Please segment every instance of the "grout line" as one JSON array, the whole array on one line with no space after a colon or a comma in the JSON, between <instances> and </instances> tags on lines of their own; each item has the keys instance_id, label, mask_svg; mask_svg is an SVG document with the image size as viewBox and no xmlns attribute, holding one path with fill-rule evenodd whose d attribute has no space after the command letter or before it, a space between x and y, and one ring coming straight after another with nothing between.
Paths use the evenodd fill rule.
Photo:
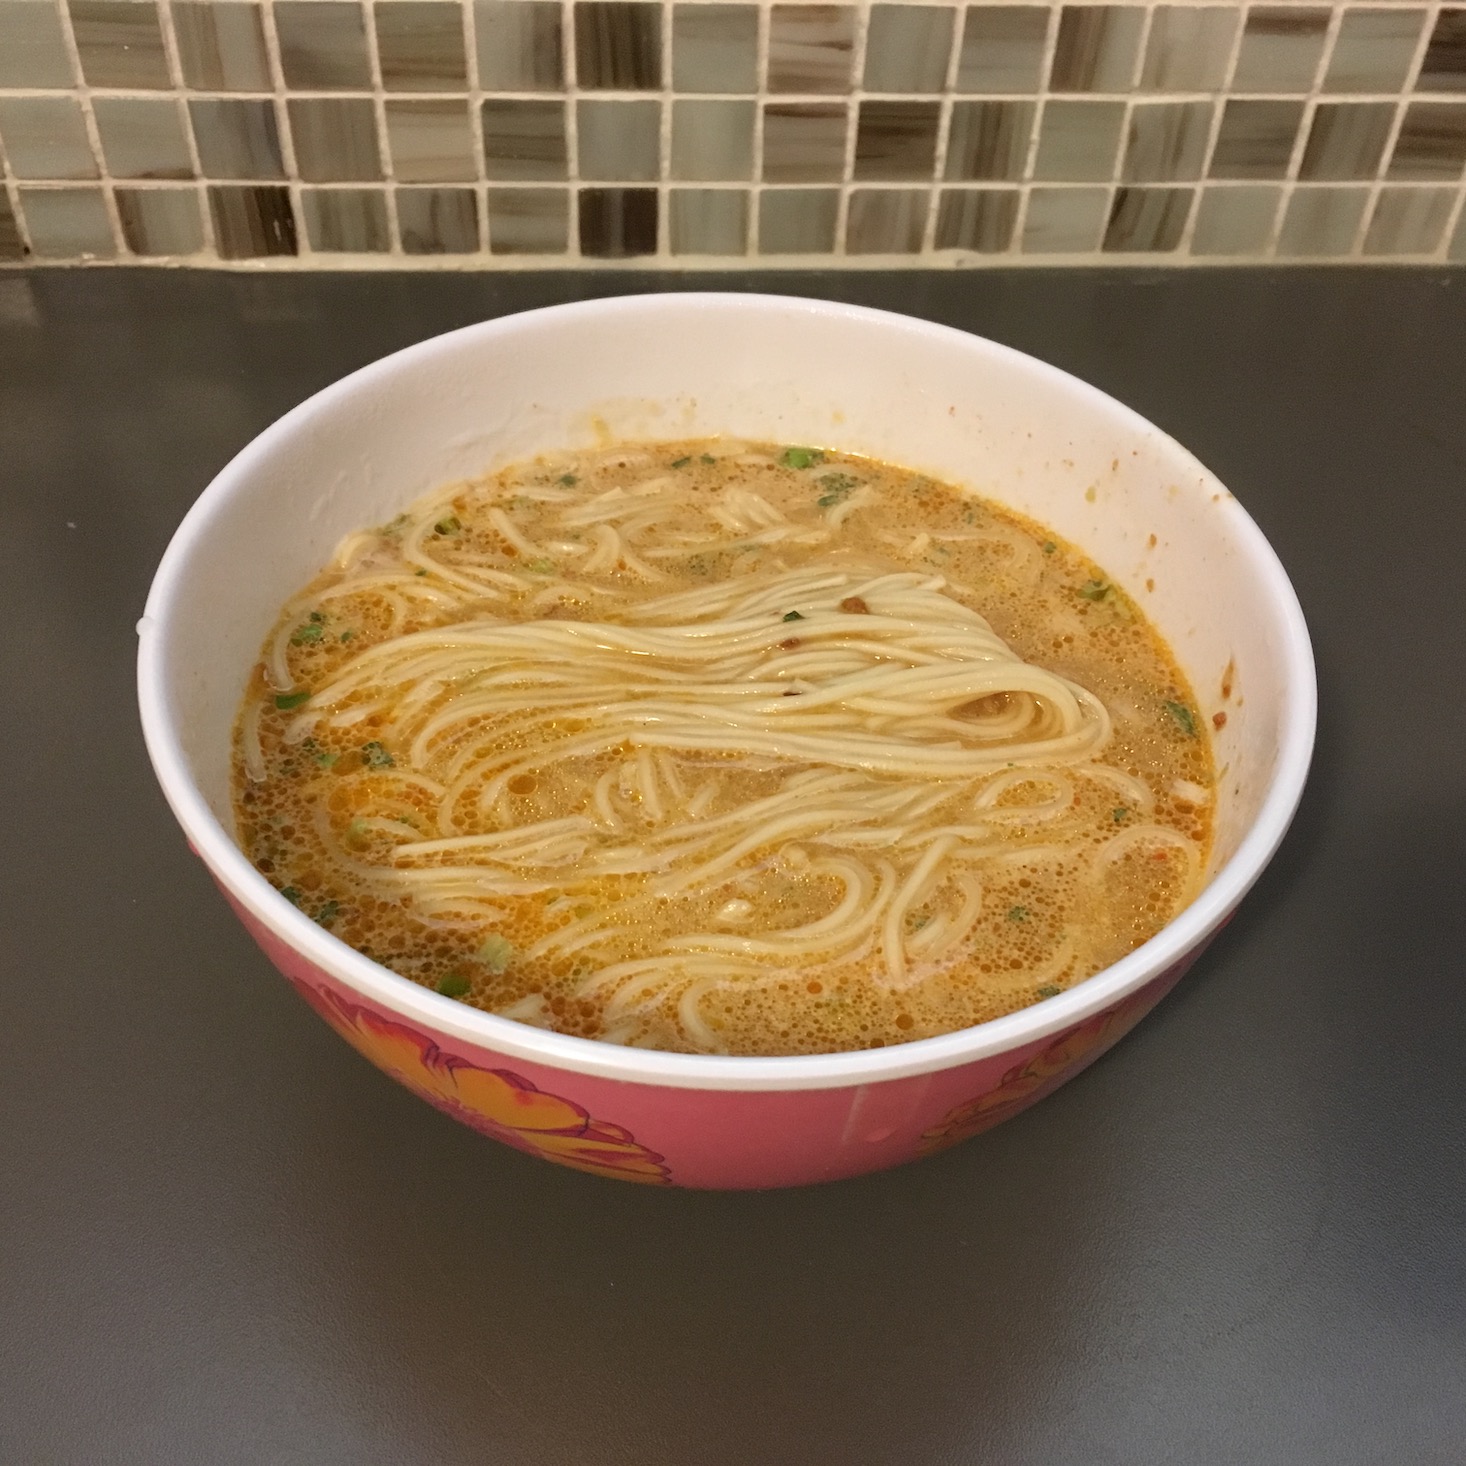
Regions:
<instances>
[{"instance_id":1,"label":"grout line","mask_svg":"<svg viewBox=\"0 0 1466 1466\"><path fill-rule=\"evenodd\" d=\"M865 47L868 34L869 4L863 4L856 9L855 20L856 27L849 64L849 87L845 95L845 133L843 141L841 175L837 183L838 193L834 255L841 257L848 255L849 219L854 187L861 111L864 95L862 88L865 60Z\"/></svg>"},{"instance_id":2,"label":"grout line","mask_svg":"<svg viewBox=\"0 0 1466 1466\"><path fill-rule=\"evenodd\" d=\"M58 3L57 7L65 50L78 86L67 95L74 96L80 105L88 142L112 236L114 253L119 258L128 254L122 233L120 217L107 172L100 134L92 104L92 93L86 84L74 28L68 5ZM34 243L27 220L23 238L33 247ZM84 186L94 180L70 180L71 184ZM23 210L17 208L17 219L23 218ZM19 191L17 187L16 200L19 204Z\"/></svg>"},{"instance_id":3,"label":"grout line","mask_svg":"<svg viewBox=\"0 0 1466 1466\"><path fill-rule=\"evenodd\" d=\"M660 86L656 94L658 101L658 261L669 262L672 258L672 140L673 100L672 74L673 62L673 7L671 3L660 3L659 8L659 38L661 71Z\"/></svg>"},{"instance_id":4,"label":"grout line","mask_svg":"<svg viewBox=\"0 0 1466 1466\"><path fill-rule=\"evenodd\" d=\"M574 25L574 0L562 0L561 8L562 16L563 119L566 160L566 185L570 200L567 245L567 257L576 260L590 258L582 255L580 240L579 131L578 119L579 81Z\"/></svg>"},{"instance_id":5,"label":"grout line","mask_svg":"<svg viewBox=\"0 0 1466 1466\"><path fill-rule=\"evenodd\" d=\"M308 257L313 254L305 219L301 196L298 167L295 155L293 132L289 125L287 99L300 94L288 91L283 72L283 64L274 11L274 0L265 0L260 12L272 85L270 97L273 103L291 207L296 227L296 247L299 255ZM205 207L206 225L217 249L218 240L214 238L212 210Z\"/></svg>"},{"instance_id":6,"label":"grout line","mask_svg":"<svg viewBox=\"0 0 1466 1466\"><path fill-rule=\"evenodd\" d=\"M159 5L160 21L170 68L178 79L178 90L173 96L174 105L181 118L182 130L194 178L195 206L201 218L201 236L203 251L217 254L211 212L208 207L201 156L186 97L187 89L182 67L171 0L164 0ZM128 186L133 187L138 180L128 180Z\"/></svg>"},{"instance_id":7,"label":"grout line","mask_svg":"<svg viewBox=\"0 0 1466 1466\"><path fill-rule=\"evenodd\" d=\"M945 176L951 141L950 135L955 104L955 92L960 69L962 33L966 12L958 9L953 15L949 38L949 52L938 102L937 134L933 165L932 203L922 244L922 258L936 255L941 203L944 196ZM1033 132L1037 133L1037 107Z\"/></svg>"},{"instance_id":8,"label":"grout line","mask_svg":"<svg viewBox=\"0 0 1466 1466\"><path fill-rule=\"evenodd\" d=\"M769 8L760 6L755 15L755 90L751 99L754 117L754 130L752 148L752 174L745 243L745 254L760 259L759 247L764 191L763 172L766 87L764 83L770 13Z\"/></svg>"}]
</instances>

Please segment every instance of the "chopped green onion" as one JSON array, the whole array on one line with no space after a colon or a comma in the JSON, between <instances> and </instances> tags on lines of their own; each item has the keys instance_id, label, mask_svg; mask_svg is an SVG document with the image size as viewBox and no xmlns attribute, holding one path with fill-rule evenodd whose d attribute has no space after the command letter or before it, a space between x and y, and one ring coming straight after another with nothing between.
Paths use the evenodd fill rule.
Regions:
<instances>
[{"instance_id":1,"label":"chopped green onion","mask_svg":"<svg viewBox=\"0 0 1466 1466\"><path fill-rule=\"evenodd\" d=\"M819 487L824 490L817 500L818 505L822 507L830 507L841 503L858 485L858 480L848 475L837 472L822 476L818 481Z\"/></svg>"},{"instance_id":2,"label":"chopped green onion","mask_svg":"<svg viewBox=\"0 0 1466 1466\"><path fill-rule=\"evenodd\" d=\"M1109 583L1101 580L1091 579L1083 586L1078 589L1078 595L1083 598L1092 602L1098 602L1109 596L1113 589Z\"/></svg>"},{"instance_id":3,"label":"chopped green onion","mask_svg":"<svg viewBox=\"0 0 1466 1466\"><path fill-rule=\"evenodd\" d=\"M287 886L280 889L280 894L293 904L299 905L301 898L301 894L297 887L291 886Z\"/></svg>"},{"instance_id":4,"label":"chopped green onion","mask_svg":"<svg viewBox=\"0 0 1466 1466\"><path fill-rule=\"evenodd\" d=\"M1008 910L1007 915L1007 919L1012 922L1019 923L1025 922L1028 918L1030 914L1028 908L1022 905L1015 905Z\"/></svg>"},{"instance_id":5,"label":"chopped green onion","mask_svg":"<svg viewBox=\"0 0 1466 1466\"><path fill-rule=\"evenodd\" d=\"M496 975L504 972L515 953L513 945L505 938L498 934L491 934L481 945L476 954L479 961L492 973Z\"/></svg>"},{"instance_id":6,"label":"chopped green onion","mask_svg":"<svg viewBox=\"0 0 1466 1466\"><path fill-rule=\"evenodd\" d=\"M440 535L447 535L457 533L461 528L460 522L456 516L448 516L434 524L434 531Z\"/></svg>"},{"instance_id":7,"label":"chopped green onion","mask_svg":"<svg viewBox=\"0 0 1466 1466\"><path fill-rule=\"evenodd\" d=\"M1112 811L1113 819L1117 822L1123 821L1130 813L1128 807L1117 807Z\"/></svg>"},{"instance_id":8,"label":"chopped green onion","mask_svg":"<svg viewBox=\"0 0 1466 1466\"><path fill-rule=\"evenodd\" d=\"M445 975L437 985L437 990L440 994L452 998L461 998L471 990L471 982L460 973L452 972Z\"/></svg>"},{"instance_id":9,"label":"chopped green onion","mask_svg":"<svg viewBox=\"0 0 1466 1466\"><path fill-rule=\"evenodd\" d=\"M684 467L689 464L692 460L690 456L683 456L673 461L670 466L674 469L679 469Z\"/></svg>"},{"instance_id":10,"label":"chopped green onion","mask_svg":"<svg viewBox=\"0 0 1466 1466\"><path fill-rule=\"evenodd\" d=\"M706 465L712 465L717 461L713 455L704 452L700 457L700 461Z\"/></svg>"},{"instance_id":11,"label":"chopped green onion","mask_svg":"<svg viewBox=\"0 0 1466 1466\"><path fill-rule=\"evenodd\" d=\"M543 557L539 557L526 562L525 568L533 573L546 574L554 573L556 568L555 563L550 559Z\"/></svg>"},{"instance_id":12,"label":"chopped green onion","mask_svg":"<svg viewBox=\"0 0 1466 1466\"><path fill-rule=\"evenodd\" d=\"M778 460L781 465L790 469L803 470L822 462L825 456L822 451L804 447L788 447Z\"/></svg>"},{"instance_id":13,"label":"chopped green onion","mask_svg":"<svg viewBox=\"0 0 1466 1466\"><path fill-rule=\"evenodd\" d=\"M1061 988L1055 985L1050 984L1041 986L1037 989L1037 995L1041 998L1048 998L1059 995Z\"/></svg>"},{"instance_id":14,"label":"chopped green onion","mask_svg":"<svg viewBox=\"0 0 1466 1466\"><path fill-rule=\"evenodd\" d=\"M332 752L323 752L314 753L314 760L319 766L330 769L338 760L339 754Z\"/></svg>"},{"instance_id":15,"label":"chopped green onion","mask_svg":"<svg viewBox=\"0 0 1466 1466\"><path fill-rule=\"evenodd\" d=\"M340 903L334 900L329 900L320 907L314 918L319 925L329 927L340 913Z\"/></svg>"},{"instance_id":16,"label":"chopped green onion","mask_svg":"<svg viewBox=\"0 0 1466 1466\"><path fill-rule=\"evenodd\" d=\"M418 568L415 572L416 576L422 577L427 576L428 572L425 568Z\"/></svg>"},{"instance_id":17,"label":"chopped green onion","mask_svg":"<svg viewBox=\"0 0 1466 1466\"><path fill-rule=\"evenodd\" d=\"M323 623L326 619L324 613L318 610L315 610L310 613L308 618L311 623L318 624Z\"/></svg>"},{"instance_id":18,"label":"chopped green onion","mask_svg":"<svg viewBox=\"0 0 1466 1466\"><path fill-rule=\"evenodd\" d=\"M1163 705L1187 737L1197 737L1197 724L1192 710L1184 704L1171 700L1166 700Z\"/></svg>"},{"instance_id":19,"label":"chopped green onion","mask_svg":"<svg viewBox=\"0 0 1466 1466\"><path fill-rule=\"evenodd\" d=\"M567 473L560 477L559 482L562 486L571 487L575 485L578 481L577 477L573 474Z\"/></svg>"},{"instance_id":20,"label":"chopped green onion","mask_svg":"<svg viewBox=\"0 0 1466 1466\"><path fill-rule=\"evenodd\" d=\"M1052 554L1056 552L1057 548L1056 542L1049 540L1045 540L1042 545L1043 552L1047 554Z\"/></svg>"},{"instance_id":21,"label":"chopped green onion","mask_svg":"<svg viewBox=\"0 0 1466 1466\"><path fill-rule=\"evenodd\" d=\"M276 694L274 700L276 708L283 711L291 710L304 704L309 700L311 693L309 689L302 689L294 692Z\"/></svg>"},{"instance_id":22,"label":"chopped green onion","mask_svg":"<svg viewBox=\"0 0 1466 1466\"><path fill-rule=\"evenodd\" d=\"M365 744L362 749L362 756L368 767L377 768L391 767L395 766L395 760L393 756L383 745L380 741L373 740Z\"/></svg>"},{"instance_id":23,"label":"chopped green onion","mask_svg":"<svg viewBox=\"0 0 1466 1466\"><path fill-rule=\"evenodd\" d=\"M302 645L320 641L323 635L323 627L318 624L307 624L298 628L291 638L291 645Z\"/></svg>"},{"instance_id":24,"label":"chopped green onion","mask_svg":"<svg viewBox=\"0 0 1466 1466\"><path fill-rule=\"evenodd\" d=\"M355 633L353 629L349 628L341 633L340 632L339 641L344 644L354 638Z\"/></svg>"},{"instance_id":25,"label":"chopped green onion","mask_svg":"<svg viewBox=\"0 0 1466 1466\"><path fill-rule=\"evenodd\" d=\"M791 610L782 617L782 622L788 623L806 619L796 610Z\"/></svg>"}]
</instances>

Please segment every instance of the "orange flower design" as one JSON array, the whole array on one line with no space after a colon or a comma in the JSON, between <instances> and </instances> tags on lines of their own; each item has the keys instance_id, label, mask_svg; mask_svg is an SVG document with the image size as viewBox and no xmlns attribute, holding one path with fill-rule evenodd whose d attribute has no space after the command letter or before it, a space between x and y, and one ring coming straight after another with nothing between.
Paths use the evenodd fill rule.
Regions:
<instances>
[{"instance_id":1,"label":"orange flower design","mask_svg":"<svg viewBox=\"0 0 1466 1466\"><path fill-rule=\"evenodd\" d=\"M1137 1022L1149 1006L1148 995L1143 992L1061 1034L1022 1064L1007 1071L996 1088L951 1109L939 1124L923 1133L919 1146L920 1155L933 1154L995 1126L1061 1084L1081 1063L1115 1042Z\"/></svg>"},{"instance_id":2,"label":"orange flower design","mask_svg":"<svg viewBox=\"0 0 1466 1466\"><path fill-rule=\"evenodd\" d=\"M343 1000L333 992L302 984L301 992L328 1023L369 1060L425 1100L477 1130L518 1149L584 1172L654 1185L672 1184L663 1157L640 1145L624 1127L595 1119L572 1101L544 1092L522 1077L504 1069L486 1069L443 1052L430 1038L399 1022Z\"/></svg>"}]
</instances>

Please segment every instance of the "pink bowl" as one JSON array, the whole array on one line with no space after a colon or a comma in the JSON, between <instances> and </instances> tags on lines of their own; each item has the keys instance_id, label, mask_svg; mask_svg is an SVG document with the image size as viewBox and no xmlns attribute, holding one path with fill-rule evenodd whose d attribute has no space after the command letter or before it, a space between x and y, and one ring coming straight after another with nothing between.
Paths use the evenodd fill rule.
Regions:
<instances>
[{"instance_id":1,"label":"pink bowl","mask_svg":"<svg viewBox=\"0 0 1466 1466\"><path fill-rule=\"evenodd\" d=\"M1255 524L1219 482L1177 443L1113 399L1048 365L975 336L880 311L784 297L672 293L569 305L488 322L427 341L361 370L301 404L244 449L210 485L181 524L158 570L140 627L139 694L146 743L163 790L188 839L262 948L317 1012L370 1060L443 1111L508 1144L574 1168L651 1184L739 1188L784 1186L850 1176L929 1154L1027 1108L1110 1047L1170 989L1230 915L1277 848L1301 796L1315 733L1316 693L1308 634L1290 582ZM472 1009L411 983L346 947L274 891L233 842L229 790L230 727L246 677L280 605L321 567L345 532L385 520L426 490L540 451L600 442L607 435L641 439L717 435L815 443L895 461L1011 505L1082 546L1146 608L1177 654L1207 715L1228 714L1216 738L1219 780L1216 846L1202 895L1151 941L1078 987L997 1021L903 1046L834 1055L756 1059L657 1053L557 1035Z\"/></svg>"}]
</instances>

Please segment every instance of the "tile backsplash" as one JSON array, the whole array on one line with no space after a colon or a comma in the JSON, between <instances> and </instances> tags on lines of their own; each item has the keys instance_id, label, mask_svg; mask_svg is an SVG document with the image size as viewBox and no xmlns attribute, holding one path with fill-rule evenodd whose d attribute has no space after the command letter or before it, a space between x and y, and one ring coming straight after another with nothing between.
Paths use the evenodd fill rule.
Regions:
<instances>
[{"instance_id":1,"label":"tile backsplash","mask_svg":"<svg viewBox=\"0 0 1466 1466\"><path fill-rule=\"evenodd\" d=\"M1466 262L1466 5L1396 1L1262 4L758 3L723 0L0 0L0 262L128 262L328 268L445 265L499 268L593 263L930 265L1310 261Z\"/></svg>"}]
</instances>

